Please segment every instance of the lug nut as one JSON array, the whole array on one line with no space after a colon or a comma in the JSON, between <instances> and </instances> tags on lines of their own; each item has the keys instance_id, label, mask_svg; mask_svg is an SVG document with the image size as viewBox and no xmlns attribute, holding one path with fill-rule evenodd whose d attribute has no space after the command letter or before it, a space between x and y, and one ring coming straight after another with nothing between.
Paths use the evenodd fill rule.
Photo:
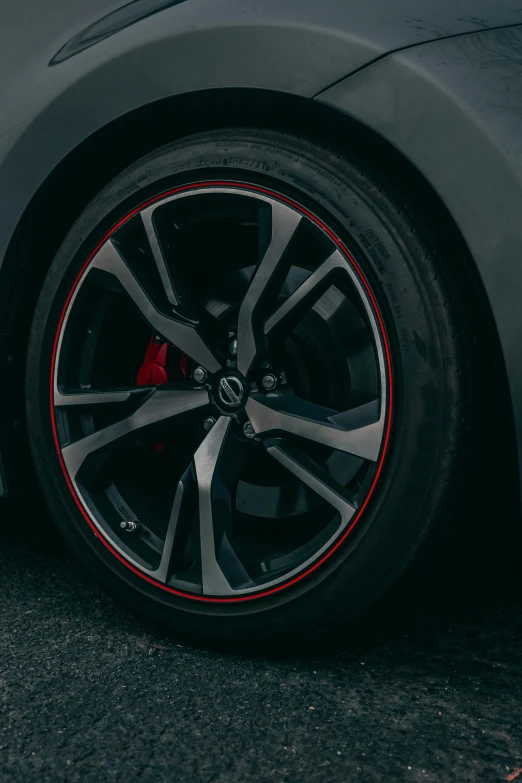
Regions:
<instances>
[{"instance_id":1,"label":"lug nut","mask_svg":"<svg viewBox=\"0 0 522 783\"><path fill-rule=\"evenodd\" d=\"M270 391L276 387L277 383L277 378L273 373L269 373L262 377L261 383L265 390Z\"/></svg>"},{"instance_id":2,"label":"lug nut","mask_svg":"<svg viewBox=\"0 0 522 783\"><path fill-rule=\"evenodd\" d=\"M251 423L249 421L244 424L243 429L243 433L246 438L251 439L255 438L256 437L256 433Z\"/></svg>"},{"instance_id":3,"label":"lug nut","mask_svg":"<svg viewBox=\"0 0 522 783\"><path fill-rule=\"evenodd\" d=\"M229 351L231 355L235 357L237 354L237 339L233 339L230 343L229 347Z\"/></svg>"},{"instance_id":4,"label":"lug nut","mask_svg":"<svg viewBox=\"0 0 522 783\"><path fill-rule=\"evenodd\" d=\"M198 367L194 370L193 375L193 379L198 383L202 383L206 380L207 376L207 374L206 370L202 367Z\"/></svg>"},{"instance_id":5,"label":"lug nut","mask_svg":"<svg viewBox=\"0 0 522 783\"><path fill-rule=\"evenodd\" d=\"M209 416L204 419L203 423L203 427L206 432L210 431L216 422L215 418L211 416Z\"/></svg>"},{"instance_id":6,"label":"lug nut","mask_svg":"<svg viewBox=\"0 0 522 783\"><path fill-rule=\"evenodd\" d=\"M120 523L120 528L126 532L133 533L139 532L141 530L141 526L140 522L136 519L137 520L122 520Z\"/></svg>"}]
</instances>

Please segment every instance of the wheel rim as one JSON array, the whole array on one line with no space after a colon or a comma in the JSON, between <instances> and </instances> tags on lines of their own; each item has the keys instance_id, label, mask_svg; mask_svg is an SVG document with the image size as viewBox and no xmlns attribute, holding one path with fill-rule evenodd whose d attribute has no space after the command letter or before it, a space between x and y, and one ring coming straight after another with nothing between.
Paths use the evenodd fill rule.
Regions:
<instances>
[{"instance_id":1,"label":"wheel rim","mask_svg":"<svg viewBox=\"0 0 522 783\"><path fill-rule=\"evenodd\" d=\"M54 345L51 374L51 423L60 463L71 492L86 521L116 557L138 575L166 591L199 601L245 601L280 591L310 574L338 549L359 520L378 482L389 441L392 399L390 351L374 295L352 255L328 227L300 205L267 189L234 183L202 183L167 192L133 210L104 237L82 266L63 307ZM221 257L217 277L208 260L209 243ZM145 360L136 368L137 350ZM122 333L127 335L120 360Z\"/></svg>"}]
</instances>

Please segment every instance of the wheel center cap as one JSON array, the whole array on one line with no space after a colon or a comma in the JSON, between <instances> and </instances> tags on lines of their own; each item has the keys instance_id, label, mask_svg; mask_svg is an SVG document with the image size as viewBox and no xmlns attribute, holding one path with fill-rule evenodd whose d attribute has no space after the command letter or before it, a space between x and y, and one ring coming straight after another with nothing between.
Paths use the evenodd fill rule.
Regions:
<instances>
[{"instance_id":1,"label":"wheel center cap","mask_svg":"<svg viewBox=\"0 0 522 783\"><path fill-rule=\"evenodd\" d=\"M248 386L242 377L230 371L221 376L217 381L215 388L215 398L219 405L226 410L230 410L237 409L243 406L248 395Z\"/></svg>"},{"instance_id":2,"label":"wheel center cap","mask_svg":"<svg viewBox=\"0 0 522 783\"><path fill-rule=\"evenodd\" d=\"M240 380L235 376L229 376L227 377L222 377L219 382L218 393L219 398L222 403L227 406L234 407L241 403L244 395L244 387Z\"/></svg>"}]
</instances>

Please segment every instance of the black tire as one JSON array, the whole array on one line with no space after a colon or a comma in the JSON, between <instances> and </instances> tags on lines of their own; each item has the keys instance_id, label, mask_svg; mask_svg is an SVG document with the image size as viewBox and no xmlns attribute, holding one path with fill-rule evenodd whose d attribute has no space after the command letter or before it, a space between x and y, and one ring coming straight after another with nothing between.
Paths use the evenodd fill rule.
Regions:
<instances>
[{"instance_id":1,"label":"black tire","mask_svg":"<svg viewBox=\"0 0 522 783\"><path fill-rule=\"evenodd\" d=\"M421 544L447 523L458 492L459 474L469 443L467 415L469 387L466 328L455 304L459 289L433 233L409 217L409 205L371 169L361 155L329 149L314 142L279 133L249 130L223 130L182 139L133 164L96 197L71 229L48 273L35 313L27 359L27 417L33 457L39 481L52 514L65 539L98 579L136 613L182 636L201 642L253 648L297 644L350 622L378 600L414 563L420 551L429 556L429 547ZM69 291L88 255L110 228L138 205L181 184L225 179L264 186L301 204L329 226L350 247L376 299L383 320L391 354L394 393L390 444L375 490L355 529L320 567L295 584L256 600L234 603L200 603L164 591L137 575L111 553L83 518L66 481L57 456L49 414L49 371L58 323Z\"/></svg>"}]
</instances>

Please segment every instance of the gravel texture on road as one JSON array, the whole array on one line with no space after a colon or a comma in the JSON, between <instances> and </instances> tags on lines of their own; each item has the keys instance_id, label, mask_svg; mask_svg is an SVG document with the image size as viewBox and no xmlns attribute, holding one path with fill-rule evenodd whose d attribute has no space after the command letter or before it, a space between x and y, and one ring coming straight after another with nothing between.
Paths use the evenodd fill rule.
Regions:
<instances>
[{"instance_id":1,"label":"gravel texture on road","mask_svg":"<svg viewBox=\"0 0 522 783\"><path fill-rule=\"evenodd\" d=\"M456 600L436 602L395 629L369 628L338 650L306 658L256 659L190 648L142 624L103 593L65 548L44 514L0 505L0 781L127 781L190 783L344 783L355 781L492 781L522 778L522 634L519 579L513 572L516 555L493 569L477 588L463 589Z\"/></svg>"}]
</instances>

